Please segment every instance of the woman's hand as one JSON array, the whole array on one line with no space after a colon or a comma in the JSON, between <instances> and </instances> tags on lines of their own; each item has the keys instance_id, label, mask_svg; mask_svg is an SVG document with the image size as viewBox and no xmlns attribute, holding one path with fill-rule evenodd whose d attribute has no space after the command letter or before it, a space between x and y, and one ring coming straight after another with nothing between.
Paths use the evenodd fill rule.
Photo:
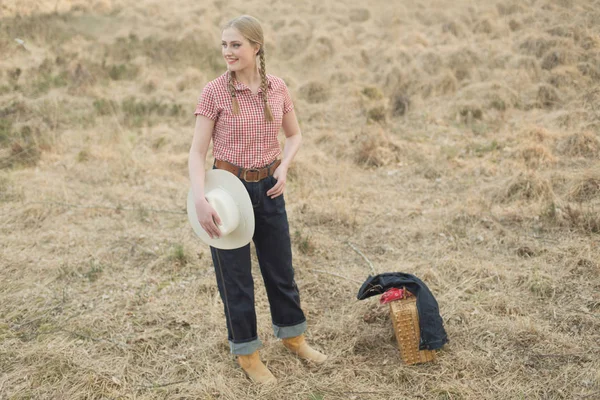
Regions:
<instances>
[{"instance_id":1,"label":"woman's hand","mask_svg":"<svg viewBox=\"0 0 600 400\"><path fill-rule=\"evenodd\" d=\"M202 227L210 237L212 239L218 238L222 235L217 225L222 223L217 213L214 209L208 202L204 197L198 201L195 204L197 216L199 222Z\"/></svg>"},{"instance_id":2,"label":"woman's hand","mask_svg":"<svg viewBox=\"0 0 600 400\"><path fill-rule=\"evenodd\" d=\"M273 199L283 194L285 188L287 172L287 166L280 164L278 168L274 171L273 177L278 181L271 189L267 191L267 195Z\"/></svg>"}]
</instances>

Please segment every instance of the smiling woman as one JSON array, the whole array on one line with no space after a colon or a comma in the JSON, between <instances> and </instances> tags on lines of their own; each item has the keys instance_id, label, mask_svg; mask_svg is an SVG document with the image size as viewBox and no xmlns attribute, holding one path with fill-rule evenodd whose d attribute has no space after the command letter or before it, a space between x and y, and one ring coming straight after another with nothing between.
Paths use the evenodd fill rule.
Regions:
<instances>
[{"instance_id":1,"label":"smiling woman","mask_svg":"<svg viewBox=\"0 0 600 400\"><path fill-rule=\"evenodd\" d=\"M315 363L322 363L328 358L305 343L306 318L300 304L299 292L294 277L289 229L283 194L286 182L287 171L300 146L302 136L287 87L282 79L266 73L266 65L263 32L259 22L251 16L242 16L227 23L222 30L222 54L227 66L227 72L205 85L195 111L196 123L189 159L189 170L196 216L202 228L212 239L224 237L222 221L212 204L205 198L205 178L210 171L205 173L204 166L211 138L213 140L214 168L228 170L241 180L253 204L255 227L253 239L270 306L274 333L288 349L302 358ZM271 383L277 380L259 358L258 349L262 346L257 334L257 323L254 304L254 291L251 270L250 243L235 249L227 249L211 240L211 252L219 290L223 301L231 352L238 356L238 363L254 382ZM277 137L282 127L286 138L283 155Z\"/></svg>"},{"instance_id":2,"label":"smiling woman","mask_svg":"<svg viewBox=\"0 0 600 400\"><path fill-rule=\"evenodd\" d=\"M265 57L263 33L260 25L249 18L241 17L230 22L224 27L222 34L222 53L228 65L229 74L229 78L228 82L233 101L233 108L234 114L239 114L239 103L237 99L233 83L237 78L242 82L248 82L247 86L253 94L258 94L259 86L263 91L263 96L265 119L268 121L273 121L273 117L268 103L268 99L266 87L268 83L266 74ZM249 76L248 72L256 72L256 58L260 56L260 69L258 70L260 78L260 82L252 82L252 76ZM240 30L246 33L245 37Z\"/></svg>"}]
</instances>

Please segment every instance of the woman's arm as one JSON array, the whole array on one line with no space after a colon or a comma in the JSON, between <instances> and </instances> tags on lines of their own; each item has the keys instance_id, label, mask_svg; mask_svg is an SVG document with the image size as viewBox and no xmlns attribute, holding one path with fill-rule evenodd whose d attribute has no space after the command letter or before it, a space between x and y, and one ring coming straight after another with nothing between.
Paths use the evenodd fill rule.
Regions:
<instances>
[{"instance_id":1,"label":"woman's arm","mask_svg":"<svg viewBox=\"0 0 600 400\"><path fill-rule=\"evenodd\" d=\"M283 156L281 164L276 170L273 175L277 182L266 194L272 198L274 198L284 193L286 181L287 171L300 147L302 139L301 132L294 109L283 115L282 127L286 138L284 146Z\"/></svg>"},{"instance_id":2,"label":"woman's arm","mask_svg":"<svg viewBox=\"0 0 600 400\"><path fill-rule=\"evenodd\" d=\"M205 162L215 122L209 118L202 115L197 115L194 134L190 150L188 163L189 173L192 191L195 201L196 210L199 222L202 227L209 235L212 238L220 236L220 231L216 224L220 224L221 222L216 212L213 208L207 201L204 196Z\"/></svg>"}]
</instances>

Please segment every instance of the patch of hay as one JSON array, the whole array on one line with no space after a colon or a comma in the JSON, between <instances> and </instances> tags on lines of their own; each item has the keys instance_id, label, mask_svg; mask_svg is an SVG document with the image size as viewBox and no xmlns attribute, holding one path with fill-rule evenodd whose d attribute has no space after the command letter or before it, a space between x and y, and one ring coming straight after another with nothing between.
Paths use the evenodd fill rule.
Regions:
<instances>
[{"instance_id":1,"label":"patch of hay","mask_svg":"<svg viewBox=\"0 0 600 400\"><path fill-rule=\"evenodd\" d=\"M308 49L305 50L305 55L302 61L308 65L314 65L322 63L326 60L331 58L335 52L334 47L335 47L331 39L327 37L321 36L312 42Z\"/></svg>"},{"instance_id":2,"label":"patch of hay","mask_svg":"<svg viewBox=\"0 0 600 400\"><path fill-rule=\"evenodd\" d=\"M4 201L8 202L9 201L15 201L22 200L24 196L22 191L15 185L15 183L8 174L0 174L0 202Z\"/></svg>"},{"instance_id":3,"label":"patch of hay","mask_svg":"<svg viewBox=\"0 0 600 400\"><path fill-rule=\"evenodd\" d=\"M442 177L444 172L441 166L430 161L422 159L415 167L414 174L425 178L431 181L434 181L439 178Z\"/></svg>"},{"instance_id":4,"label":"patch of hay","mask_svg":"<svg viewBox=\"0 0 600 400\"><path fill-rule=\"evenodd\" d=\"M588 62L582 62L577 64L577 68L581 75L588 77L595 81L596 81L600 80L600 67Z\"/></svg>"},{"instance_id":5,"label":"patch of hay","mask_svg":"<svg viewBox=\"0 0 600 400\"><path fill-rule=\"evenodd\" d=\"M410 98L404 94L398 93L392 96L391 103L391 108L392 116L403 116L408 112L410 104Z\"/></svg>"},{"instance_id":6,"label":"patch of hay","mask_svg":"<svg viewBox=\"0 0 600 400\"><path fill-rule=\"evenodd\" d=\"M349 14L349 18L351 22L356 22L360 23L368 21L371 17L370 12L368 9L362 8L358 8L360 9L354 9L350 10Z\"/></svg>"},{"instance_id":7,"label":"patch of hay","mask_svg":"<svg viewBox=\"0 0 600 400\"><path fill-rule=\"evenodd\" d=\"M590 207L578 205L576 206L569 204L559 207L553 202L548 206L544 216L545 220L558 226L580 231L587 233L600 233L600 214L597 209Z\"/></svg>"},{"instance_id":8,"label":"patch of hay","mask_svg":"<svg viewBox=\"0 0 600 400\"><path fill-rule=\"evenodd\" d=\"M556 162L556 158L552 154L547 148L541 145L533 145L519 151L518 153L518 157L523 160L523 161L528 168L536 168L550 165Z\"/></svg>"},{"instance_id":9,"label":"patch of hay","mask_svg":"<svg viewBox=\"0 0 600 400\"><path fill-rule=\"evenodd\" d=\"M455 107L456 119L459 122L470 124L474 119L481 120L484 114L482 109L478 103L474 102L464 102L459 104Z\"/></svg>"},{"instance_id":10,"label":"patch of hay","mask_svg":"<svg viewBox=\"0 0 600 400\"><path fill-rule=\"evenodd\" d=\"M0 110L0 169L18 167L29 167L37 165L41 157L42 151L52 148L52 135L48 134L46 126L43 130L38 126L22 125L18 127L17 123L20 119L24 119L35 110L30 109L20 102L15 102L9 106ZM42 130L47 134L41 134Z\"/></svg>"},{"instance_id":11,"label":"patch of hay","mask_svg":"<svg viewBox=\"0 0 600 400\"><path fill-rule=\"evenodd\" d=\"M547 81L553 86L558 89L567 89L577 87L579 83L584 83L580 81L581 75L577 68L573 66L566 66L562 67L559 67L552 71Z\"/></svg>"},{"instance_id":12,"label":"patch of hay","mask_svg":"<svg viewBox=\"0 0 600 400\"><path fill-rule=\"evenodd\" d=\"M558 90L555 88L547 84L540 84L537 89L536 102L536 106L539 108L551 108L559 106L561 103L561 98Z\"/></svg>"},{"instance_id":13,"label":"patch of hay","mask_svg":"<svg viewBox=\"0 0 600 400\"><path fill-rule=\"evenodd\" d=\"M576 133L567 137L558 143L557 148L558 152L564 155L573 157L596 158L600 157L600 141L597 136L590 132L584 132L582 133Z\"/></svg>"},{"instance_id":14,"label":"patch of hay","mask_svg":"<svg viewBox=\"0 0 600 400\"><path fill-rule=\"evenodd\" d=\"M442 25L442 32L446 33L450 33L454 36L458 38L462 38L466 36L468 31L468 28L463 24L459 22L455 21L451 21Z\"/></svg>"},{"instance_id":15,"label":"patch of hay","mask_svg":"<svg viewBox=\"0 0 600 400\"><path fill-rule=\"evenodd\" d=\"M524 11L524 7L519 3L521 2L512 1L514 2L498 3L496 6L498 12L501 16L514 15L512 14L523 13Z\"/></svg>"},{"instance_id":16,"label":"patch of hay","mask_svg":"<svg viewBox=\"0 0 600 400\"><path fill-rule=\"evenodd\" d=\"M480 34L491 35L496 32L498 28L496 24L492 18L483 18L476 22L472 30L476 34Z\"/></svg>"},{"instance_id":17,"label":"patch of hay","mask_svg":"<svg viewBox=\"0 0 600 400\"><path fill-rule=\"evenodd\" d=\"M514 32L519 30L523 27L522 23L514 19L511 19L508 24L510 30Z\"/></svg>"},{"instance_id":18,"label":"patch of hay","mask_svg":"<svg viewBox=\"0 0 600 400\"><path fill-rule=\"evenodd\" d=\"M531 81L538 81L541 74L541 69L538 61L535 57L531 56L515 56L512 60L509 66L517 70L525 72Z\"/></svg>"},{"instance_id":19,"label":"patch of hay","mask_svg":"<svg viewBox=\"0 0 600 400\"><path fill-rule=\"evenodd\" d=\"M561 37L570 38L574 39L575 41L579 41L581 34L579 27L575 26L564 25L560 25L551 28L546 31L549 35Z\"/></svg>"},{"instance_id":20,"label":"patch of hay","mask_svg":"<svg viewBox=\"0 0 600 400\"><path fill-rule=\"evenodd\" d=\"M458 81L454 74L448 71L444 72L434 83L434 93L442 95L453 93L457 90L458 86Z\"/></svg>"},{"instance_id":21,"label":"patch of hay","mask_svg":"<svg viewBox=\"0 0 600 400\"><path fill-rule=\"evenodd\" d=\"M523 40L519 46L519 50L520 50L525 54L532 55L540 59L550 49L556 46L560 42L556 39L551 39L544 36L529 36L524 40Z\"/></svg>"},{"instance_id":22,"label":"patch of hay","mask_svg":"<svg viewBox=\"0 0 600 400\"><path fill-rule=\"evenodd\" d=\"M600 36L596 35L590 35L588 36L584 36L580 41L580 46L585 50L591 50L600 48Z\"/></svg>"},{"instance_id":23,"label":"patch of hay","mask_svg":"<svg viewBox=\"0 0 600 400\"><path fill-rule=\"evenodd\" d=\"M487 59L487 64L490 68L495 69L503 70L508 68L508 66L512 64L515 55L511 52L501 52Z\"/></svg>"},{"instance_id":24,"label":"patch of hay","mask_svg":"<svg viewBox=\"0 0 600 400\"><path fill-rule=\"evenodd\" d=\"M418 60L420 68L425 72L430 75L437 75L440 71L443 65L443 60L441 56L440 56L438 52L431 51L427 51L419 56Z\"/></svg>"},{"instance_id":25,"label":"patch of hay","mask_svg":"<svg viewBox=\"0 0 600 400\"><path fill-rule=\"evenodd\" d=\"M580 53L579 60L577 61L584 62L588 62L594 64L592 65L600 66L600 49L596 49L592 50L586 51L581 54Z\"/></svg>"},{"instance_id":26,"label":"patch of hay","mask_svg":"<svg viewBox=\"0 0 600 400\"><path fill-rule=\"evenodd\" d=\"M572 64L577 58L569 48L558 48L554 48L549 51L542 60L541 67L542 69L551 70L558 66Z\"/></svg>"},{"instance_id":27,"label":"patch of hay","mask_svg":"<svg viewBox=\"0 0 600 400\"><path fill-rule=\"evenodd\" d=\"M9 168L18 166L23 167L31 167L37 165L41 157L41 149L34 143L25 143L16 141L11 144L10 151L0 152L0 168Z\"/></svg>"},{"instance_id":28,"label":"patch of hay","mask_svg":"<svg viewBox=\"0 0 600 400\"><path fill-rule=\"evenodd\" d=\"M519 105L519 95L512 89L501 83L492 81L488 82L472 84L462 89L457 93L458 103L475 104L484 112L487 110L495 109L500 111L504 111L515 106Z\"/></svg>"},{"instance_id":29,"label":"patch of hay","mask_svg":"<svg viewBox=\"0 0 600 400\"><path fill-rule=\"evenodd\" d=\"M364 95L368 98L372 100L379 100L383 98L383 94L381 90L379 88L371 86L369 86L364 88L361 92Z\"/></svg>"},{"instance_id":30,"label":"patch of hay","mask_svg":"<svg viewBox=\"0 0 600 400\"><path fill-rule=\"evenodd\" d=\"M199 90L200 86L204 84L207 80L203 73L198 69L189 67L185 69L182 75L177 81L176 86L177 90L181 92L190 89Z\"/></svg>"},{"instance_id":31,"label":"patch of hay","mask_svg":"<svg viewBox=\"0 0 600 400\"><path fill-rule=\"evenodd\" d=\"M354 74L351 73L347 71L337 71L332 73L329 77L329 81L330 83L341 84L345 84L355 79Z\"/></svg>"},{"instance_id":32,"label":"patch of hay","mask_svg":"<svg viewBox=\"0 0 600 400\"><path fill-rule=\"evenodd\" d=\"M310 103L322 103L328 100L330 96L330 90L328 86L323 83L319 82L309 82L299 88L299 93L300 97L304 99Z\"/></svg>"},{"instance_id":33,"label":"patch of hay","mask_svg":"<svg viewBox=\"0 0 600 400\"><path fill-rule=\"evenodd\" d=\"M522 172L508 180L504 186L495 197L501 202L509 202L518 200L522 200L526 201L548 199L553 196L553 192L551 183L534 172Z\"/></svg>"},{"instance_id":34,"label":"patch of hay","mask_svg":"<svg viewBox=\"0 0 600 400\"><path fill-rule=\"evenodd\" d=\"M420 33L416 32L412 32L405 37L404 36L403 42L405 45L410 47L412 46L426 48L430 46L430 43L426 36Z\"/></svg>"},{"instance_id":35,"label":"patch of hay","mask_svg":"<svg viewBox=\"0 0 600 400\"><path fill-rule=\"evenodd\" d=\"M421 93L424 98L427 98L431 96L436 96L445 95L450 93L454 93L458 87L458 83L457 79L452 72L447 70L438 76L433 79L425 84L421 89Z\"/></svg>"},{"instance_id":36,"label":"patch of hay","mask_svg":"<svg viewBox=\"0 0 600 400\"><path fill-rule=\"evenodd\" d=\"M590 113L584 110L578 109L567 111L563 110L559 108L557 111L552 114L551 121L557 126L561 128L566 131L572 131L581 128L583 122L590 120ZM594 125L591 124L590 125L586 125L586 127L590 127Z\"/></svg>"},{"instance_id":37,"label":"patch of hay","mask_svg":"<svg viewBox=\"0 0 600 400\"><path fill-rule=\"evenodd\" d=\"M400 92L402 93L411 94L420 88L420 84L423 80L423 73L415 65L406 69L401 69L397 67L392 67L388 73L384 75L385 77L381 85L387 93L388 89L392 93Z\"/></svg>"},{"instance_id":38,"label":"patch of hay","mask_svg":"<svg viewBox=\"0 0 600 400\"><path fill-rule=\"evenodd\" d=\"M399 161L400 157L400 148L382 128L373 125L365 128L354 140L355 153L354 157L357 164L369 167L382 167Z\"/></svg>"},{"instance_id":39,"label":"patch of hay","mask_svg":"<svg viewBox=\"0 0 600 400\"><path fill-rule=\"evenodd\" d=\"M582 176L578 178L576 182L574 182L569 191L568 198L575 201L581 202L600 199L600 168L592 171L589 171Z\"/></svg>"},{"instance_id":40,"label":"patch of hay","mask_svg":"<svg viewBox=\"0 0 600 400\"><path fill-rule=\"evenodd\" d=\"M370 108L367 112L367 121L370 121L384 123L386 120L387 110L385 106L381 105Z\"/></svg>"},{"instance_id":41,"label":"patch of hay","mask_svg":"<svg viewBox=\"0 0 600 400\"><path fill-rule=\"evenodd\" d=\"M97 79L93 72L95 72L84 63L77 61L79 62L71 62L67 67L69 83L69 92L73 94L81 94L85 93L85 90L95 84Z\"/></svg>"},{"instance_id":42,"label":"patch of hay","mask_svg":"<svg viewBox=\"0 0 600 400\"><path fill-rule=\"evenodd\" d=\"M292 58L295 56L303 53L308 46L311 39L310 35L311 29L305 29L305 27L297 27L288 27L283 34L277 34L277 42L276 55L288 59Z\"/></svg>"},{"instance_id":43,"label":"patch of hay","mask_svg":"<svg viewBox=\"0 0 600 400\"><path fill-rule=\"evenodd\" d=\"M551 134L546 129L542 127L537 126L531 128L526 131L526 135L528 136L537 142L541 143L547 141L551 136Z\"/></svg>"}]
</instances>

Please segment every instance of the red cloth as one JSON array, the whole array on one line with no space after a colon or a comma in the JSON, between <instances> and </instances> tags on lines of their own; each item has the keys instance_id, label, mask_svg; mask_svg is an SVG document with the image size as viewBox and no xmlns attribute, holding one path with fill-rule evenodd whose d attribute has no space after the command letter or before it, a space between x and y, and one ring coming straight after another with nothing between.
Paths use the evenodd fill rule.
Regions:
<instances>
[{"instance_id":1,"label":"red cloth","mask_svg":"<svg viewBox=\"0 0 600 400\"><path fill-rule=\"evenodd\" d=\"M259 88L258 94L254 95L250 89L243 83L235 83L236 95L240 109L240 115L233 115L231 94L228 89L228 72L224 74L207 84L204 88L195 110L195 115L203 115L215 121L213 133L213 152L215 159L226 161L243 168L260 168L270 164L282 153L277 137L282 124L283 115L291 111L294 107L287 86L281 78L267 74L268 87L267 92L267 100L274 118L273 122L267 122L264 113L263 90Z\"/></svg>"},{"instance_id":2,"label":"red cloth","mask_svg":"<svg viewBox=\"0 0 600 400\"><path fill-rule=\"evenodd\" d=\"M407 297L413 296L413 294L407 290L403 289L395 288L391 288L381 295L380 300L380 304L385 304L390 302L393 301ZM403 294L406 292L406 295Z\"/></svg>"}]
</instances>

